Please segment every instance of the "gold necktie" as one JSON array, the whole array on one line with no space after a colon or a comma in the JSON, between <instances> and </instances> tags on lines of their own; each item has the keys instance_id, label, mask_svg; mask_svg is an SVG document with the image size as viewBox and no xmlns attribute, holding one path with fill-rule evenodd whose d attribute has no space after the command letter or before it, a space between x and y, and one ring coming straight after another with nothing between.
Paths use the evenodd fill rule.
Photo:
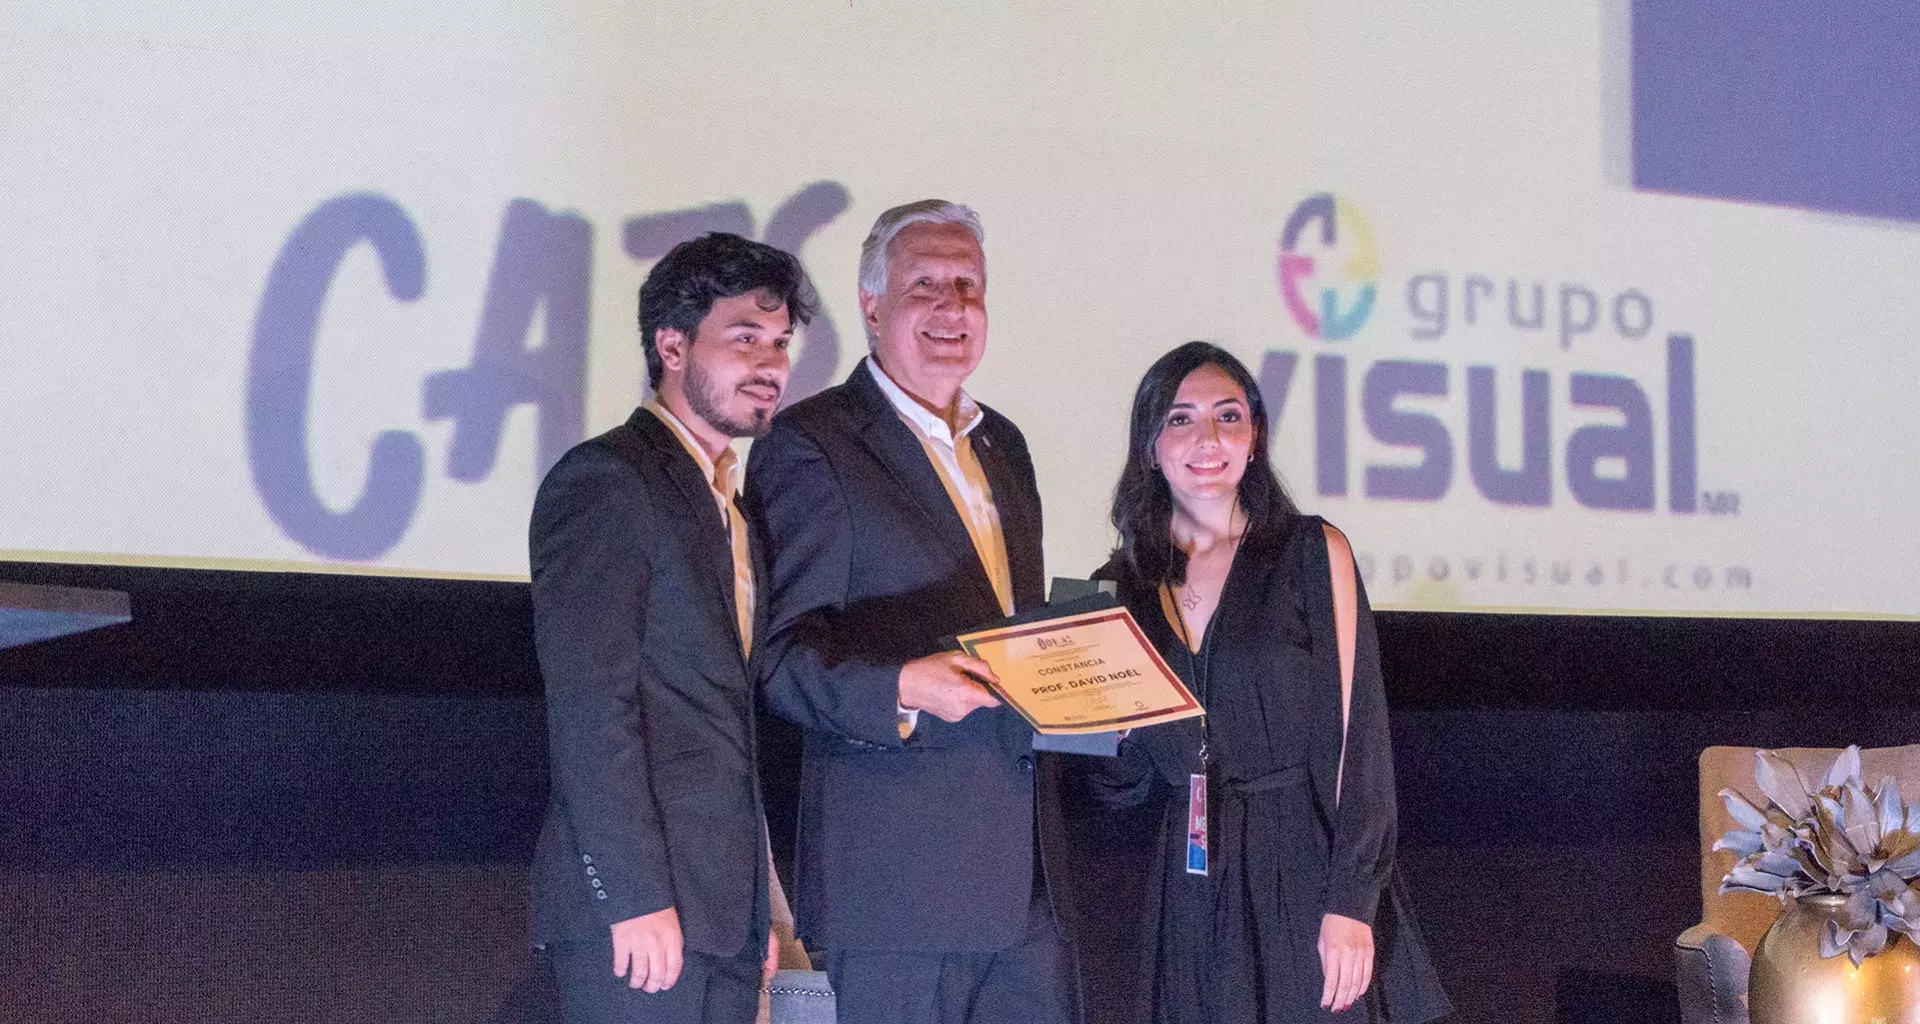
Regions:
<instances>
[{"instance_id":1,"label":"gold necktie","mask_svg":"<svg viewBox=\"0 0 1920 1024\"><path fill-rule=\"evenodd\" d=\"M751 654L754 597L753 582L746 527L733 496L733 470L737 462L737 454L728 447L714 461L713 488L724 504L723 515L729 531L734 577L734 593L736 616L742 644L743 656Z\"/></svg>"}]
</instances>

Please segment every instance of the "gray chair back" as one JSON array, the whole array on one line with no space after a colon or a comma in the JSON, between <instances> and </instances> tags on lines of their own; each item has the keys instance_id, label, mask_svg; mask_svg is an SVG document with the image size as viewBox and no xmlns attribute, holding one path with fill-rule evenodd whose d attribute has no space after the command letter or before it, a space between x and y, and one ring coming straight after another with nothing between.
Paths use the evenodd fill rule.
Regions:
<instances>
[{"instance_id":1,"label":"gray chair back","mask_svg":"<svg viewBox=\"0 0 1920 1024\"><path fill-rule=\"evenodd\" d=\"M817 971L781 970L776 973L770 986L770 1024L835 1024L837 1018L835 997L825 973Z\"/></svg>"}]
</instances>

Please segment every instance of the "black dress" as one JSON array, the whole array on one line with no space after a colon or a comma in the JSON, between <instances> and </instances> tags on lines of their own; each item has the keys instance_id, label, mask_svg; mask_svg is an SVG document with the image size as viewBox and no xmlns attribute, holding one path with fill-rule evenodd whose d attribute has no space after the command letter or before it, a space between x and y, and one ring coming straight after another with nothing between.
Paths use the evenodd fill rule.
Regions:
<instances>
[{"instance_id":1,"label":"black dress","mask_svg":"<svg viewBox=\"0 0 1920 1024\"><path fill-rule=\"evenodd\" d=\"M1134 921L1148 979L1134 1019L1155 1024L1267 1024L1367 1020L1412 1024L1435 1019L1450 1010L1392 873L1396 817L1391 749L1375 634L1363 589L1359 594L1354 677L1343 774L1341 687L1327 551L1320 519L1300 516L1277 537L1245 540L1234 561L1200 650L1192 653L1168 622L1157 590L1121 589L1120 596L1156 647L1205 706L1209 825L1208 874L1186 871L1188 779L1199 770L1203 728L1199 718L1139 731L1127 738L1117 759L1086 759L1085 781L1097 801L1113 809L1164 801L1153 865ZM1317 948L1321 918L1329 912L1371 924L1375 930L1375 980L1363 1002L1341 1015L1320 1008L1322 973Z\"/></svg>"}]
</instances>

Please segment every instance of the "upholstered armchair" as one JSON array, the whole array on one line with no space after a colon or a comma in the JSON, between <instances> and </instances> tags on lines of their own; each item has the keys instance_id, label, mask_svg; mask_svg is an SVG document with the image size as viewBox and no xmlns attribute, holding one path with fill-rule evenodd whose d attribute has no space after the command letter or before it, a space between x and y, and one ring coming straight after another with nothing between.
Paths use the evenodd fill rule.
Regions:
<instances>
[{"instance_id":1,"label":"upholstered armchair","mask_svg":"<svg viewBox=\"0 0 1920 1024\"><path fill-rule=\"evenodd\" d=\"M768 990L767 1016L762 1019L770 1024L834 1024L836 1017L835 997L824 972L783 969L776 973Z\"/></svg>"},{"instance_id":2,"label":"upholstered armchair","mask_svg":"<svg viewBox=\"0 0 1920 1024\"><path fill-rule=\"evenodd\" d=\"M1747 989L1751 952L1779 914L1780 904L1772 897L1748 893L1718 895L1719 884L1736 860L1730 851L1714 851L1711 846L1735 825L1718 795L1723 788L1734 788L1753 800L1760 796L1754 780L1754 747L1710 747L1699 756L1699 772L1702 915L1700 923L1682 933L1676 941L1676 974L1683 1024L1748 1024ZM1862 750L1862 778L1875 782L1888 774L1897 778L1908 798L1920 797L1920 745ZM1793 762L1810 784L1816 784L1842 752L1838 749L1793 748L1776 751Z\"/></svg>"}]
</instances>

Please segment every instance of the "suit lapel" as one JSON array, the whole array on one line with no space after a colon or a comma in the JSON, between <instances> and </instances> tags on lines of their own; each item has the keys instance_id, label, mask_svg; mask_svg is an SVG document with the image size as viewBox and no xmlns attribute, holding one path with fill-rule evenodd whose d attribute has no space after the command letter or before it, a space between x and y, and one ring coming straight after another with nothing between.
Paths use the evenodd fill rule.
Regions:
<instances>
[{"instance_id":1,"label":"suit lapel","mask_svg":"<svg viewBox=\"0 0 1920 1024\"><path fill-rule=\"evenodd\" d=\"M1008 558L1010 582L1016 610L1022 610L1043 601L1043 587L1029 582L1043 584L1043 554L1040 547L1039 517L1031 505L1029 487L1010 467L1004 439L995 436L993 415L989 415L973 432L973 449L992 491Z\"/></svg>"},{"instance_id":2,"label":"suit lapel","mask_svg":"<svg viewBox=\"0 0 1920 1024\"><path fill-rule=\"evenodd\" d=\"M739 632L730 537L711 490L697 462L667 425L649 411L639 408L629 422L647 438L660 466L681 493L686 513L696 521L695 563L714 587L726 612L726 625L737 652L743 642Z\"/></svg>"},{"instance_id":3,"label":"suit lapel","mask_svg":"<svg viewBox=\"0 0 1920 1024\"><path fill-rule=\"evenodd\" d=\"M770 628L770 615L771 577L764 544L757 528L759 518L746 512L744 499L736 498L736 505L745 519L749 553L749 565L753 580L754 606L752 622L754 640L748 657L750 669L763 647ZM757 672L750 670L750 678L757 678Z\"/></svg>"},{"instance_id":4,"label":"suit lapel","mask_svg":"<svg viewBox=\"0 0 1920 1024\"><path fill-rule=\"evenodd\" d=\"M970 567L968 575L978 591L990 599L990 606L999 608L999 602L967 528L923 446L876 383L864 361L855 370L848 384L864 415L861 435L871 450L961 564Z\"/></svg>"}]
</instances>

